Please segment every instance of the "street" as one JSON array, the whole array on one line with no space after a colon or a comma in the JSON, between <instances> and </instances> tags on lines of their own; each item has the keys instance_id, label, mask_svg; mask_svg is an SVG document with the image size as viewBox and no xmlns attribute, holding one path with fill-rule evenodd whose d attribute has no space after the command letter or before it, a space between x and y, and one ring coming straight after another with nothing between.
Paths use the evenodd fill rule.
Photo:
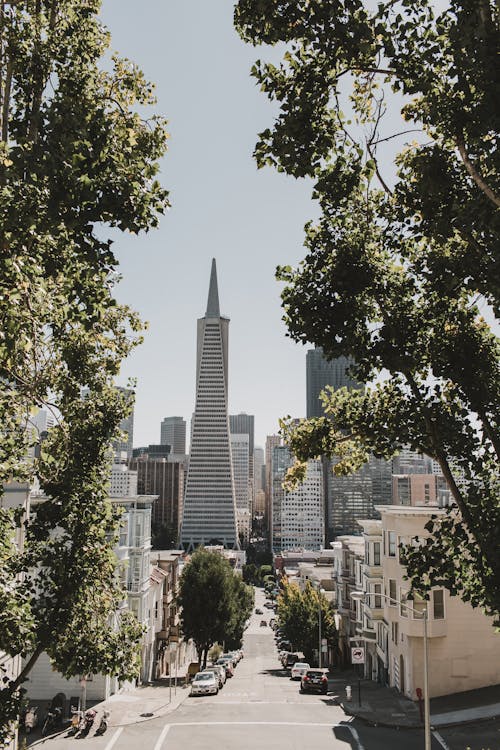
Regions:
<instances>
[{"instance_id":1,"label":"street","mask_svg":"<svg viewBox=\"0 0 500 750\"><path fill-rule=\"evenodd\" d=\"M333 697L310 694L300 695L298 682L292 682L279 666L272 628L259 626L261 619L269 620L274 614L262 606L264 602L263 592L257 588L255 606L263 608L264 615L253 615L245 636L245 656L236 669L235 675L216 696L188 697L177 710L167 715L136 724L111 728L101 737L90 736L83 741L89 750L201 750L232 747L238 750L252 750L269 747L275 750L303 750L306 746L320 750L423 750L423 730L397 730L368 726L345 715L341 707L334 704ZM439 737L432 737L432 750L488 750L498 750L500 744L476 744L465 726L462 731L442 730ZM78 740L61 735L35 743L46 750L69 750ZM330 685L335 693L335 678Z\"/></svg>"}]
</instances>

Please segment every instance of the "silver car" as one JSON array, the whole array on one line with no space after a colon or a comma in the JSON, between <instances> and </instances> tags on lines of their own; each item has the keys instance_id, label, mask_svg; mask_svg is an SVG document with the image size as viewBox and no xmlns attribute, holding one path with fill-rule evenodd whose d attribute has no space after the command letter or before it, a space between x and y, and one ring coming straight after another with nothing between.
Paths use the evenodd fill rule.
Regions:
<instances>
[{"instance_id":1,"label":"silver car","mask_svg":"<svg viewBox=\"0 0 500 750\"><path fill-rule=\"evenodd\" d=\"M195 675L191 685L191 696L211 694L217 694L219 690L219 682L218 678L214 672L200 672Z\"/></svg>"},{"instance_id":2,"label":"silver car","mask_svg":"<svg viewBox=\"0 0 500 750\"><path fill-rule=\"evenodd\" d=\"M209 666L204 669L203 672L213 672L217 677L219 681L219 689L221 689L225 683L227 678L226 677L226 671L224 667L216 664L216 665Z\"/></svg>"}]
</instances>

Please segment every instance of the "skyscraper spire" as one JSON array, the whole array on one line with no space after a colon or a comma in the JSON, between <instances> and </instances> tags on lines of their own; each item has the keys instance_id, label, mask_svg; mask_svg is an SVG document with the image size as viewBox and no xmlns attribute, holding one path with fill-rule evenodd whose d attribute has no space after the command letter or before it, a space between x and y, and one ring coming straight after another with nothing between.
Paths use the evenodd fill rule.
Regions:
<instances>
[{"instance_id":1,"label":"skyscraper spire","mask_svg":"<svg viewBox=\"0 0 500 750\"><path fill-rule=\"evenodd\" d=\"M207 309L205 317L198 320L196 400L192 424L190 454L183 508L183 514L180 538L183 547L190 550L199 545L222 544L226 547L239 548L236 515L236 507L232 467L229 422L227 410L228 394L228 336L229 318L220 317L215 258L212 263Z\"/></svg>"},{"instance_id":2,"label":"skyscraper spire","mask_svg":"<svg viewBox=\"0 0 500 750\"><path fill-rule=\"evenodd\" d=\"M218 287L217 278L216 261L213 257L212 262L209 291L207 305L206 313L205 317L210 318L220 318L220 313L219 304Z\"/></svg>"}]
</instances>

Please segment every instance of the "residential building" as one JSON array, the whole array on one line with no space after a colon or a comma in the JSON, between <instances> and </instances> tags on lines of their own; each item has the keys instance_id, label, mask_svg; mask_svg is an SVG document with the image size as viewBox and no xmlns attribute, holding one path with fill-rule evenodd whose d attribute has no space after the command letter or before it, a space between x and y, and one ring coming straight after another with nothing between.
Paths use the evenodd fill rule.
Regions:
<instances>
[{"instance_id":1,"label":"residential building","mask_svg":"<svg viewBox=\"0 0 500 750\"><path fill-rule=\"evenodd\" d=\"M186 454L186 422L181 416L172 416L170 417L165 417L161 423L161 432L160 443L163 445L170 445L172 454Z\"/></svg>"},{"instance_id":2,"label":"residential building","mask_svg":"<svg viewBox=\"0 0 500 750\"><path fill-rule=\"evenodd\" d=\"M156 649L154 675L156 679L176 674L185 662L195 660L193 654L194 648L192 643L184 641L181 634L179 612L176 602L179 580L184 563L184 550L153 550L152 555L153 564L152 575L161 587L161 598L157 597L155 601L156 635Z\"/></svg>"},{"instance_id":3,"label":"residential building","mask_svg":"<svg viewBox=\"0 0 500 750\"><path fill-rule=\"evenodd\" d=\"M427 474L417 473L413 474L397 475L393 473L392 480L392 501L394 505L411 506L423 506L444 507L450 504L451 500L451 494L448 486L442 474Z\"/></svg>"},{"instance_id":4,"label":"residential building","mask_svg":"<svg viewBox=\"0 0 500 750\"><path fill-rule=\"evenodd\" d=\"M424 687L423 664L424 634L423 610L427 610L427 634L429 667L429 693L431 698L495 685L500 682L500 636L493 626L493 619L438 585L430 591L429 599L409 598L409 582L405 580L406 570L400 558L400 546L427 535L425 527L432 515L439 517L447 511L440 508L380 506L381 520L361 521L364 531L364 556L358 555L355 564L360 573L352 578L352 586L345 592L352 602L339 609L345 627L349 628L350 644L363 645L365 649L364 676L396 688L413 700L417 700L417 690Z\"/></svg>"},{"instance_id":5,"label":"residential building","mask_svg":"<svg viewBox=\"0 0 500 750\"><path fill-rule=\"evenodd\" d=\"M127 454L124 450L119 453L115 453L111 470L109 492L109 497L127 497L137 495L137 488L138 484L137 475L137 471L131 470L128 466Z\"/></svg>"},{"instance_id":6,"label":"residential building","mask_svg":"<svg viewBox=\"0 0 500 750\"><path fill-rule=\"evenodd\" d=\"M229 319L220 315L216 265L213 258L206 314L198 322L196 378L196 400L192 426L189 462L181 528L181 545L188 549L218 541L226 547L239 547L236 519L236 513L229 433L228 402L228 343Z\"/></svg>"},{"instance_id":7,"label":"residential building","mask_svg":"<svg viewBox=\"0 0 500 750\"><path fill-rule=\"evenodd\" d=\"M274 553L284 549L291 549L299 547L318 551L324 544L323 479L321 461L317 460L308 460L306 478L294 491L285 491L282 486L287 470L293 465L293 457L287 446L277 446L273 449L272 462L273 471L272 478L272 548Z\"/></svg>"}]
</instances>

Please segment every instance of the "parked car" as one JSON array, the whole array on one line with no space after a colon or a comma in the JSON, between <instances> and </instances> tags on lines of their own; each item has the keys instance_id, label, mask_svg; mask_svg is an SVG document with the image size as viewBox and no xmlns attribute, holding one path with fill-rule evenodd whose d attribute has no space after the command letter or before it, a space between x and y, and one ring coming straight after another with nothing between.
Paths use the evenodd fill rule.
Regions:
<instances>
[{"instance_id":1,"label":"parked car","mask_svg":"<svg viewBox=\"0 0 500 750\"><path fill-rule=\"evenodd\" d=\"M300 660L300 657L295 653L286 652L282 659L282 664L285 669L290 669L294 664Z\"/></svg>"},{"instance_id":2,"label":"parked car","mask_svg":"<svg viewBox=\"0 0 500 750\"><path fill-rule=\"evenodd\" d=\"M301 679L300 691L301 693L312 692L318 692L324 694L326 694L328 690L328 675L327 677L328 670L316 668L318 669L310 669L305 672Z\"/></svg>"},{"instance_id":3,"label":"parked car","mask_svg":"<svg viewBox=\"0 0 500 750\"><path fill-rule=\"evenodd\" d=\"M303 662L299 661L292 665L291 670L291 680L301 680L302 676L310 669L310 664Z\"/></svg>"},{"instance_id":4,"label":"parked car","mask_svg":"<svg viewBox=\"0 0 500 750\"><path fill-rule=\"evenodd\" d=\"M264 605L266 608L270 609L274 609L276 605L273 603L269 601L266 601Z\"/></svg>"},{"instance_id":5,"label":"parked car","mask_svg":"<svg viewBox=\"0 0 500 750\"><path fill-rule=\"evenodd\" d=\"M263 614L263 610L260 608L256 608L255 610L255 614L261 615Z\"/></svg>"},{"instance_id":6,"label":"parked car","mask_svg":"<svg viewBox=\"0 0 500 750\"><path fill-rule=\"evenodd\" d=\"M226 675L226 671L224 667L220 665L213 665L205 668L202 672L213 672L216 676L218 680L219 686L218 684L220 690L225 683L227 678Z\"/></svg>"},{"instance_id":7,"label":"parked car","mask_svg":"<svg viewBox=\"0 0 500 750\"><path fill-rule=\"evenodd\" d=\"M260 622L260 626L263 627L267 627L267 621L265 620L261 620Z\"/></svg>"},{"instance_id":8,"label":"parked car","mask_svg":"<svg viewBox=\"0 0 500 750\"><path fill-rule=\"evenodd\" d=\"M287 640L278 640L277 644L280 651L291 651L291 642Z\"/></svg>"},{"instance_id":9,"label":"parked car","mask_svg":"<svg viewBox=\"0 0 500 750\"><path fill-rule=\"evenodd\" d=\"M234 673L234 666L232 660L220 657L217 661L215 665L221 665L226 671L226 677L228 678L233 677Z\"/></svg>"},{"instance_id":10,"label":"parked car","mask_svg":"<svg viewBox=\"0 0 500 750\"><path fill-rule=\"evenodd\" d=\"M226 652L222 654L221 654L220 658L224 658L229 659L231 660L234 668L237 666L238 661L237 657L234 652Z\"/></svg>"},{"instance_id":11,"label":"parked car","mask_svg":"<svg viewBox=\"0 0 500 750\"><path fill-rule=\"evenodd\" d=\"M218 682L218 678L214 672L203 671L197 673L193 679L191 686L190 696L210 694L217 694L219 690Z\"/></svg>"}]
</instances>

